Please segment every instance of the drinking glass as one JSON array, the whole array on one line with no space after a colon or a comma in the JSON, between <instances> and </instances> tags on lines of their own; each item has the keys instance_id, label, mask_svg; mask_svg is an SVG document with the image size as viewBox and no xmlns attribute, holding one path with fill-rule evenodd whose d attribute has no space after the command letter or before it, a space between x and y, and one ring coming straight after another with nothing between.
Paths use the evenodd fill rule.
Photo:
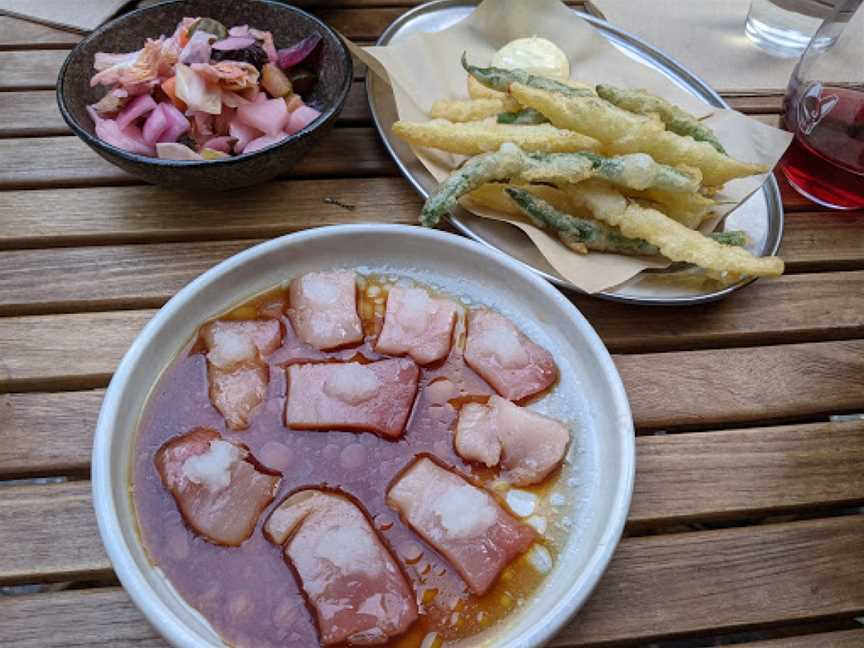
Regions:
<instances>
[{"instance_id":1,"label":"drinking glass","mask_svg":"<svg viewBox=\"0 0 864 648\"><path fill-rule=\"evenodd\" d=\"M842 0L752 0L745 24L745 34L758 46L773 55L785 58L797 58L810 43L813 36L824 20L830 16L836 4L842 4ZM824 34L814 40L814 48L825 49L833 43L834 36Z\"/></svg>"},{"instance_id":2,"label":"drinking glass","mask_svg":"<svg viewBox=\"0 0 864 648\"><path fill-rule=\"evenodd\" d=\"M809 199L828 207L840 209L864 209L864 42L856 38L852 30L842 30L861 4L861 0L841 0L823 23L802 55L792 74L783 103L782 127L794 134L794 139L779 165L792 186ZM834 45L826 50L815 45L820 37L834 40Z\"/></svg>"}]
</instances>

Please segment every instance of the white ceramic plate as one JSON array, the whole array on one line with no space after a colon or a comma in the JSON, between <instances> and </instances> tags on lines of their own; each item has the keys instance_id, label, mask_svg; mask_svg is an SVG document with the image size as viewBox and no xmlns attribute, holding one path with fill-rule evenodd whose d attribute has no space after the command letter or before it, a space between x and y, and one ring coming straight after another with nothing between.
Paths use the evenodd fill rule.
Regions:
<instances>
[{"instance_id":1,"label":"white ceramic plate","mask_svg":"<svg viewBox=\"0 0 864 648\"><path fill-rule=\"evenodd\" d=\"M410 276L474 303L488 304L515 320L532 339L553 352L562 377L555 390L536 404L536 409L574 421L572 446L557 488L565 497L557 522L567 528L556 566L537 591L502 624L470 641L471 646L486 645L508 648L539 646L549 640L584 602L603 572L621 535L628 512L633 484L635 458L633 422L621 380L601 340L575 307L546 281L505 255L461 237L411 226L354 225L320 228L279 238L252 248L226 260L191 283L166 304L138 336L118 368L106 394L96 429L92 466L93 496L101 537L121 583L151 623L175 647L223 646L207 622L178 596L160 570L149 563L138 536L129 491L137 424L150 392L162 372L206 320L303 272L340 267Z\"/></svg>"}]
</instances>

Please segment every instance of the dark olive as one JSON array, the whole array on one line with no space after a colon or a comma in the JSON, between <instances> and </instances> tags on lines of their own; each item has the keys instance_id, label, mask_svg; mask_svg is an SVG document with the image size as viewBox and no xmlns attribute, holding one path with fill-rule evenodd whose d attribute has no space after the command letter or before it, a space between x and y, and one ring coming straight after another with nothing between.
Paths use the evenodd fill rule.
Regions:
<instances>
[{"instance_id":1,"label":"dark olive","mask_svg":"<svg viewBox=\"0 0 864 648\"><path fill-rule=\"evenodd\" d=\"M292 85L294 92L304 95L311 91L318 79L317 73L302 67L298 67L291 70L287 73Z\"/></svg>"},{"instance_id":2,"label":"dark olive","mask_svg":"<svg viewBox=\"0 0 864 648\"><path fill-rule=\"evenodd\" d=\"M269 58L262 46L257 43L253 44L241 49L233 50L211 49L211 59L216 62L228 60L248 63L254 66L260 72L265 64L269 62Z\"/></svg>"},{"instance_id":3,"label":"dark olive","mask_svg":"<svg viewBox=\"0 0 864 648\"><path fill-rule=\"evenodd\" d=\"M197 142L187 133L180 136L177 143L184 145L195 151L199 148Z\"/></svg>"}]
</instances>

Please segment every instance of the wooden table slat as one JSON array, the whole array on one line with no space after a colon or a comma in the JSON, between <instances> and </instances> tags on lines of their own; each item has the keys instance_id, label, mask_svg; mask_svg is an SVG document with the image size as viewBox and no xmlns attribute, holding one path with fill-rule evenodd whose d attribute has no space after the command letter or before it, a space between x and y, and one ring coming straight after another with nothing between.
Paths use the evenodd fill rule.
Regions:
<instances>
[{"instance_id":1,"label":"wooden table slat","mask_svg":"<svg viewBox=\"0 0 864 648\"><path fill-rule=\"evenodd\" d=\"M639 309L578 296L573 299L615 353L761 344L864 336L864 271L786 275L776 280L760 282L717 304L667 309ZM0 251L0 315L12 315L154 307L162 305L183 286L218 262L259 242L254 240L167 243ZM360 205L360 214L324 202L331 185L306 183L295 192L293 183L275 184L281 191L265 195L251 193L189 200L189 211L175 217L177 229L188 223L220 229L226 235L233 229L243 233L246 219L260 222L262 214L271 216L269 235L332 223L371 222L412 223L416 201L402 193L395 197L396 209L389 209L385 192L369 192L380 181L354 183L355 192L333 192L351 204ZM148 220L158 222L175 197L165 192L155 194L166 201L132 204L132 209L148 213L134 226L145 227ZM297 217L285 222L285 204L296 208ZM48 211L41 226L49 229L56 214ZM407 203L411 207L402 213L398 208ZM130 219L137 220L139 214L132 212Z\"/></svg>"},{"instance_id":2,"label":"wooden table slat","mask_svg":"<svg viewBox=\"0 0 864 648\"><path fill-rule=\"evenodd\" d=\"M733 424L745 424L778 419L792 419L853 411L864 412L864 340L795 344L733 349L614 356L616 364L622 376L637 424L646 428L709 427Z\"/></svg>"},{"instance_id":3,"label":"wooden table slat","mask_svg":"<svg viewBox=\"0 0 864 648\"><path fill-rule=\"evenodd\" d=\"M550 644L554 646L583 646L613 641L640 640L712 631L726 631L762 625L859 614L864 608L864 516L851 516L830 519L622 540L607 572L581 614ZM135 616L123 590L88 590L0 600L0 635L15 646L105 645L121 636L147 642L155 637L141 618ZM37 636L32 625L21 620L40 618ZM85 560L91 560L93 552L83 548ZM67 644L50 644L56 636ZM76 622L71 624L69 615L74 613Z\"/></svg>"},{"instance_id":4,"label":"wooden table slat","mask_svg":"<svg viewBox=\"0 0 864 648\"><path fill-rule=\"evenodd\" d=\"M28 49L45 48L68 49L72 48L84 37L80 34L56 28L11 16L0 14L0 49Z\"/></svg>"},{"instance_id":5,"label":"wooden table slat","mask_svg":"<svg viewBox=\"0 0 864 648\"><path fill-rule=\"evenodd\" d=\"M213 194L178 193L152 186L98 187L83 189L50 189L5 193L0 204L0 248L36 248L57 245L88 245L112 243L155 243L214 239L269 238L319 225L382 222L415 224L423 202L414 190L400 178L345 179L334 180L294 180L268 183L267 187Z\"/></svg>"},{"instance_id":6,"label":"wooden table slat","mask_svg":"<svg viewBox=\"0 0 864 648\"><path fill-rule=\"evenodd\" d=\"M726 518L781 512L787 509L833 505L853 505L864 501L864 421L804 424L739 430L722 430L637 437L637 474L629 520L633 524L640 525L709 518Z\"/></svg>"},{"instance_id":7,"label":"wooden table slat","mask_svg":"<svg viewBox=\"0 0 864 648\"><path fill-rule=\"evenodd\" d=\"M651 428L704 427L814 416L850 411L864 411L864 339L749 348L624 355L614 356L627 389L637 426ZM115 366L141 327L155 311L140 310L0 318L0 348L10 349L0 361L0 391L79 389L105 386ZM93 339L100 340L100 354L92 354Z\"/></svg>"},{"instance_id":8,"label":"wooden table slat","mask_svg":"<svg viewBox=\"0 0 864 648\"><path fill-rule=\"evenodd\" d=\"M0 157L3 161L0 171L0 189L31 188L67 186L85 186L142 184L138 180L102 158L76 137L57 137L0 139ZM335 129L287 174L294 177L397 175L396 167L387 154L375 130L369 127L355 128L346 127Z\"/></svg>"}]
</instances>

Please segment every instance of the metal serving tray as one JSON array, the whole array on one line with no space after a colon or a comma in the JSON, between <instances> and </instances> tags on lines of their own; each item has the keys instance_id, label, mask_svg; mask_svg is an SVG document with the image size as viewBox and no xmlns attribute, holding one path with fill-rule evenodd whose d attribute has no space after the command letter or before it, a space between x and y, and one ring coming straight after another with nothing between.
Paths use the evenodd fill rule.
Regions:
<instances>
[{"instance_id":1,"label":"metal serving tray","mask_svg":"<svg viewBox=\"0 0 864 648\"><path fill-rule=\"evenodd\" d=\"M747 248L756 255L775 255L780 245L783 229L783 209L778 186L774 177L770 175L764 185L744 203L726 217L725 228L745 230L752 241ZM467 236L511 256L561 288L578 291L576 287L562 277L547 263L522 232L509 225L478 217L460 209L450 219L454 227ZM646 270L627 282L594 295L609 300L639 304L668 305L688 305L718 300L747 285L754 280L745 280L719 290L701 290L658 281L659 275L676 270L676 265L664 270ZM728 104L702 80L667 55L630 34L596 17L576 11L615 46L632 58L659 71L688 92L714 106L728 108ZM392 91L386 82L371 73L366 76L368 100L376 127L386 147L404 176L425 199L437 184L404 142L392 135L391 127L397 117ZM377 45L384 46L401 40L415 33L440 31L467 17L478 3L455 0L437 0L419 6L396 19L379 38Z\"/></svg>"}]
</instances>

